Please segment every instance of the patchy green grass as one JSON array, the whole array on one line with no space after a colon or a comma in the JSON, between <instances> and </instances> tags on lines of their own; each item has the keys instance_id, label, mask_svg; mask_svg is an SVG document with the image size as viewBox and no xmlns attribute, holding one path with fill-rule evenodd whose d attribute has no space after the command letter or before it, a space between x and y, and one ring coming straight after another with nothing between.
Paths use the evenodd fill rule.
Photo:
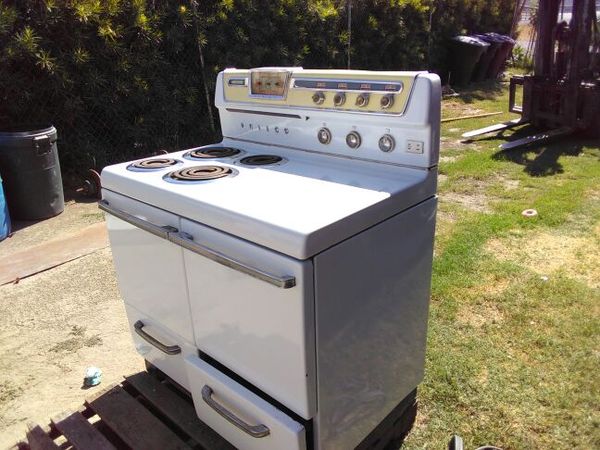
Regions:
<instances>
[{"instance_id":1,"label":"patchy green grass","mask_svg":"<svg viewBox=\"0 0 600 450\"><path fill-rule=\"evenodd\" d=\"M426 375L419 392L420 410L417 423L405 443L405 449L444 449L453 433L461 434L468 450L488 443L507 449L600 448L600 191L600 141L572 138L533 149L499 152L498 144L530 133L529 129L505 132L503 136L488 135L469 143L461 143L460 133L516 117L506 112L499 116L443 123L439 194L440 198L434 267ZM506 86L488 84L442 103L444 117L507 110L508 98ZM539 215L532 219L523 218L520 211L534 207Z\"/></svg>"}]
</instances>

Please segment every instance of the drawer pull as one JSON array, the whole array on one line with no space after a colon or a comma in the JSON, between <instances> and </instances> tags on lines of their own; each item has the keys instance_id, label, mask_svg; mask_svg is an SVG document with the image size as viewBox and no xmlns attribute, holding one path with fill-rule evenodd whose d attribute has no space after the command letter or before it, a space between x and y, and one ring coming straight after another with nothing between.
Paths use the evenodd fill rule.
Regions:
<instances>
[{"instance_id":1,"label":"drawer pull","mask_svg":"<svg viewBox=\"0 0 600 450\"><path fill-rule=\"evenodd\" d=\"M261 438L270 434L270 431L268 427L264 425L249 425L217 402L212 398L213 390L208 385L204 385L201 392L203 401L210 406L215 411L232 424L249 435L255 438Z\"/></svg>"},{"instance_id":2,"label":"drawer pull","mask_svg":"<svg viewBox=\"0 0 600 450\"><path fill-rule=\"evenodd\" d=\"M169 355L175 355L181 353L181 348L177 345L173 345L169 346L161 342L143 330L144 324L141 320L137 320L134 325L135 332L146 341L158 349L165 353Z\"/></svg>"}]
</instances>

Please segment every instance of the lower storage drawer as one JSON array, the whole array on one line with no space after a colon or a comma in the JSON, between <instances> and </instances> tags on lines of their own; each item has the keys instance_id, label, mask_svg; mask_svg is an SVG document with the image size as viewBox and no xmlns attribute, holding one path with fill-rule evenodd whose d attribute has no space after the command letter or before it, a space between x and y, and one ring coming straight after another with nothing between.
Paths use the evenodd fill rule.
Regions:
<instances>
[{"instance_id":1,"label":"lower storage drawer","mask_svg":"<svg viewBox=\"0 0 600 450\"><path fill-rule=\"evenodd\" d=\"M130 305L125 304L126 311L132 335L136 350L142 357L189 391L189 386L184 359L186 355L193 355L196 351L195 347L185 343L180 337L169 331L155 320Z\"/></svg>"},{"instance_id":2,"label":"lower storage drawer","mask_svg":"<svg viewBox=\"0 0 600 450\"><path fill-rule=\"evenodd\" d=\"M185 362L190 389L196 412L199 418L236 447L243 450L306 450L306 433L303 425L297 422L281 411L202 360L195 356L187 356Z\"/></svg>"}]
</instances>

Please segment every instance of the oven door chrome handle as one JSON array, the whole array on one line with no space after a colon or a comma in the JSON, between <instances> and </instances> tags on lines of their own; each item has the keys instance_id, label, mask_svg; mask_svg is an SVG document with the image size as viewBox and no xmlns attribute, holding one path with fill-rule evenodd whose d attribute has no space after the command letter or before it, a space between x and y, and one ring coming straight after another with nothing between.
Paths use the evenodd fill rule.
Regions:
<instances>
[{"instance_id":1,"label":"oven door chrome handle","mask_svg":"<svg viewBox=\"0 0 600 450\"><path fill-rule=\"evenodd\" d=\"M161 226L150 222L114 207L110 206L109 202L105 200L101 200L98 204L99 209L135 226L141 229L164 239L168 239L170 233L177 232L177 228L169 226Z\"/></svg>"},{"instance_id":2,"label":"oven door chrome handle","mask_svg":"<svg viewBox=\"0 0 600 450\"><path fill-rule=\"evenodd\" d=\"M288 289L296 286L296 279L292 276L278 276L247 265L243 263L202 245L194 241L192 236L187 233L179 232L179 233L169 233L169 240L174 243L179 245L193 252L225 266L266 282L283 289Z\"/></svg>"},{"instance_id":3,"label":"oven door chrome handle","mask_svg":"<svg viewBox=\"0 0 600 450\"><path fill-rule=\"evenodd\" d=\"M181 353L181 348L177 345L167 345L163 343L143 330L145 324L139 320L135 322L134 327L135 332L146 341L161 351L168 355L175 355Z\"/></svg>"},{"instance_id":4,"label":"oven door chrome handle","mask_svg":"<svg viewBox=\"0 0 600 450\"><path fill-rule=\"evenodd\" d=\"M235 426L246 433L255 438L261 438L269 435L270 431L268 427L262 424L256 425L250 425L245 422L216 401L212 398L213 392L212 388L205 384L201 392L203 401L211 407L211 408L228 421Z\"/></svg>"}]
</instances>

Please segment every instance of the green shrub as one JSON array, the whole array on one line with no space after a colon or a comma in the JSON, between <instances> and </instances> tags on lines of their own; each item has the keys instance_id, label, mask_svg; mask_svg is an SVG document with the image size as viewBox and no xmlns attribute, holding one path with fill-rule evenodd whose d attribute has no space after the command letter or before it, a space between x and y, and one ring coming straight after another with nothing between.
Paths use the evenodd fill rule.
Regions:
<instances>
[{"instance_id":1,"label":"green shrub","mask_svg":"<svg viewBox=\"0 0 600 450\"><path fill-rule=\"evenodd\" d=\"M212 96L216 73L226 67L250 67L281 65L343 69L347 64L347 0L208 0L194 3L190 0L2 0L0 5L0 127L33 122L53 123L59 131L61 162L65 171L86 169L149 154L159 149L173 150L216 140L219 132L212 129L207 118L212 99L206 100L205 89ZM428 69L444 71L447 38L462 32L494 31L507 32L512 19L513 0L354 0L352 11L351 56L352 68L389 70ZM204 55L205 67L200 64L200 49Z\"/></svg>"}]
</instances>

